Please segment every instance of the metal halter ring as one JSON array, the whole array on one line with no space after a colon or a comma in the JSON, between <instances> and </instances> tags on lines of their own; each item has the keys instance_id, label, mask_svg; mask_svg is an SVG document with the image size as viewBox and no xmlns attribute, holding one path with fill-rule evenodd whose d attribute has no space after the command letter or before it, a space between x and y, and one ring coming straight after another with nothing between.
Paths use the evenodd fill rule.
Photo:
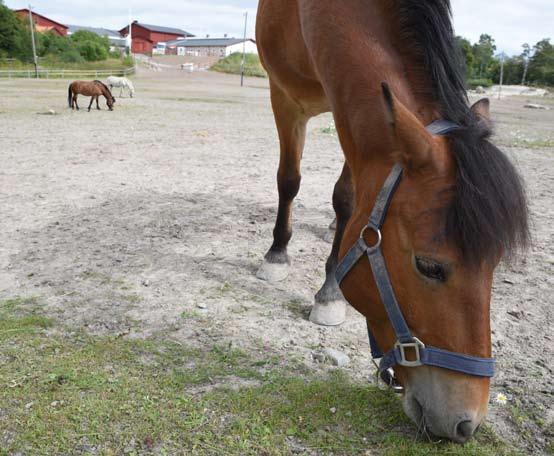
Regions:
<instances>
[{"instance_id":1,"label":"metal halter ring","mask_svg":"<svg viewBox=\"0 0 554 456\"><path fill-rule=\"evenodd\" d=\"M409 367L415 367L423 365L421 361L420 350L425 348L425 346L418 338L414 337L412 342L402 343L399 341L396 342L394 348L398 348L400 353L400 360L398 360L398 364L402 366ZM415 360L407 360L405 352L406 348L413 348L415 352L416 358Z\"/></svg>"},{"instance_id":2,"label":"metal halter ring","mask_svg":"<svg viewBox=\"0 0 554 456\"><path fill-rule=\"evenodd\" d=\"M365 244L365 240L364 236L365 232L369 229L373 230L377 235L377 242L372 246L367 246L367 243L366 246L367 250L372 251L373 251L379 248L381 244L382 238L381 232L380 229L374 227L369 225L365 225L362 229L360 233L360 238Z\"/></svg>"}]
</instances>

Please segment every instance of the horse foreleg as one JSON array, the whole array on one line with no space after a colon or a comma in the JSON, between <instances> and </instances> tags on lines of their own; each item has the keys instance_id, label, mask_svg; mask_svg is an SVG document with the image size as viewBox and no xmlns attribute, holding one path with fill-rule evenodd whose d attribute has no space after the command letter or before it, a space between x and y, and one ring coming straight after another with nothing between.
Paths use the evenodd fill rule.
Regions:
<instances>
[{"instance_id":1,"label":"horse foreleg","mask_svg":"<svg viewBox=\"0 0 554 456\"><path fill-rule=\"evenodd\" d=\"M96 102L97 110L101 110L101 109L99 105L99 95L96 95L95 100L96 98Z\"/></svg>"},{"instance_id":2,"label":"horse foreleg","mask_svg":"<svg viewBox=\"0 0 554 456\"><path fill-rule=\"evenodd\" d=\"M280 144L280 159L277 180L279 199L277 218L273 232L273 244L265 256L264 262L257 273L258 278L271 281L277 281L285 279L288 274L288 269L290 262L287 252L287 246L292 236L291 218L293 201L299 190L301 178L300 165L305 140L306 128L308 118L302 111L299 105L292 101L280 88L271 84L271 98Z\"/></svg>"},{"instance_id":3,"label":"horse foreleg","mask_svg":"<svg viewBox=\"0 0 554 456\"><path fill-rule=\"evenodd\" d=\"M88 108L88 112L90 112L92 104L95 98L95 96L93 95L90 100L90 102Z\"/></svg>"},{"instance_id":4,"label":"horse foreleg","mask_svg":"<svg viewBox=\"0 0 554 456\"><path fill-rule=\"evenodd\" d=\"M352 214L353 202L353 188L350 170L345 161L341 175L335 185L333 195L333 205L336 215L336 225L334 238L331 252L326 263L326 278L324 284L315 296L315 302L310 315L310 321L323 325L336 325L341 323L345 320L346 303L335 277L335 273L338 262L338 255L344 232L346 225Z\"/></svg>"}]
</instances>

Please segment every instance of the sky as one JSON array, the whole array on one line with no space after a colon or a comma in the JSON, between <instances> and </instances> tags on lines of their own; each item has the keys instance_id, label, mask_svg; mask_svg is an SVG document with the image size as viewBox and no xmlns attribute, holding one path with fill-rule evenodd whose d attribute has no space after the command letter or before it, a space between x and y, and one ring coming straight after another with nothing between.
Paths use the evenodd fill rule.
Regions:
<instances>
[{"instance_id":1,"label":"sky","mask_svg":"<svg viewBox=\"0 0 554 456\"><path fill-rule=\"evenodd\" d=\"M35 11L64 24L80 25L119 29L123 28L129 19L129 8L133 19L146 23L179 28L201 37L208 35L215 37L225 35L239 37L243 35L244 21L244 13L248 12L247 36L254 37L257 0L164 0L158 4L150 0L121 0L117 1L95 0L33 0L31 3ZM554 0L452 0L454 23L456 34L466 37L473 43L478 40L481 33L489 33L496 41L498 52L502 51L509 55L519 54L523 43L533 44L544 38L554 39ZM28 6L29 0L3 0L10 8L23 8Z\"/></svg>"}]
</instances>

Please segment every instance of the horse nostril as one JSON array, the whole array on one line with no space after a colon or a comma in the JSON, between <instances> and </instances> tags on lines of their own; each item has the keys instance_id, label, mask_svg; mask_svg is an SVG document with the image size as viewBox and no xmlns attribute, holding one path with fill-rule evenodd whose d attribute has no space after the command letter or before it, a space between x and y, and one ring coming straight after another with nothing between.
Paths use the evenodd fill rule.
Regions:
<instances>
[{"instance_id":1,"label":"horse nostril","mask_svg":"<svg viewBox=\"0 0 554 456\"><path fill-rule=\"evenodd\" d=\"M458 423L456 427L456 436L460 441L464 442L468 440L473 434L474 430L471 420L463 420Z\"/></svg>"}]
</instances>

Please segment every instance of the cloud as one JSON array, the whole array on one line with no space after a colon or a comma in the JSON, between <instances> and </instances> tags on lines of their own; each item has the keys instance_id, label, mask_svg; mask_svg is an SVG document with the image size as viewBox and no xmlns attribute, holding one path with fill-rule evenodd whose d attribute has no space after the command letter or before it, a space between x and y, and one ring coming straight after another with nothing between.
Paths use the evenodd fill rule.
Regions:
<instances>
[{"instance_id":1,"label":"cloud","mask_svg":"<svg viewBox=\"0 0 554 456\"><path fill-rule=\"evenodd\" d=\"M554 19L554 0L509 0L497 1L475 0L452 0L454 23L456 33L469 39L473 42L478 41L480 34L487 33L495 39L498 52L503 51L509 54L520 54L522 43L528 43L532 45L544 38L552 38Z\"/></svg>"},{"instance_id":2,"label":"cloud","mask_svg":"<svg viewBox=\"0 0 554 456\"><path fill-rule=\"evenodd\" d=\"M147 23L172 27L180 28L199 36L210 34L214 36L221 36L226 33L230 36L242 36L244 32L244 13L248 12L249 27L247 31L248 37L254 37L257 0L206 0L202 2L195 1L167 0L159 4L144 0L131 0L127 2L121 2L90 0L58 0L54 2L43 0L36 0L33 4L33 9L37 12L62 23L101 27L119 30L129 22L129 10L131 10L132 18ZM12 8L26 8L29 0L7 0L6 4Z\"/></svg>"}]
</instances>

